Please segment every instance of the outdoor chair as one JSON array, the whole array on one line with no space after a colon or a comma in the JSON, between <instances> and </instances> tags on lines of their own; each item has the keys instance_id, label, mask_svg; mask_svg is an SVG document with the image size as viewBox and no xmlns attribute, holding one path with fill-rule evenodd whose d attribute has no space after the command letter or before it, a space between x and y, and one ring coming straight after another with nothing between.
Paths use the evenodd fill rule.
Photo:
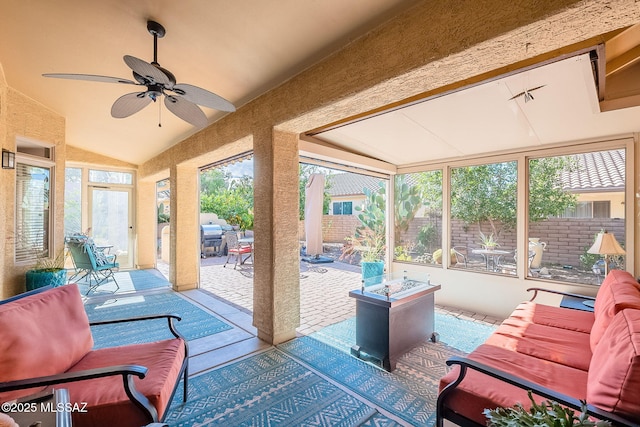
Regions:
<instances>
[{"instance_id":1,"label":"outdoor chair","mask_svg":"<svg viewBox=\"0 0 640 427\"><path fill-rule=\"evenodd\" d=\"M117 256L114 254L105 254L104 251L97 248L93 240L85 235L80 236L72 236L66 239L66 242L72 257L75 268L75 273L69 278L69 282L76 280L88 279L89 288L85 294L87 295L101 285L111 280L116 284L116 290L114 292L118 290L119 286L115 278L114 271L118 269L119 265L116 261Z\"/></svg>"},{"instance_id":2,"label":"outdoor chair","mask_svg":"<svg viewBox=\"0 0 640 427\"><path fill-rule=\"evenodd\" d=\"M456 260L455 264L463 264L466 269L467 265L467 257L468 251L466 246L454 246L452 249L453 253L455 256Z\"/></svg>"},{"instance_id":3,"label":"outdoor chair","mask_svg":"<svg viewBox=\"0 0 640 427\"><path fill-rule=\"evenodd\" d=\"M248 244L242 244L239 242L237 233L233 232L227 232L225 235L228 251L228 255L223 267L226 267L227 263L229 263L229 259L233 256L235 257L234 269L236 269L238 265L244 264L245 261L251 257L252 253L252 246ZM243 255L248 255L244 258L243 260Z\"/></svg>"}]
</instances>

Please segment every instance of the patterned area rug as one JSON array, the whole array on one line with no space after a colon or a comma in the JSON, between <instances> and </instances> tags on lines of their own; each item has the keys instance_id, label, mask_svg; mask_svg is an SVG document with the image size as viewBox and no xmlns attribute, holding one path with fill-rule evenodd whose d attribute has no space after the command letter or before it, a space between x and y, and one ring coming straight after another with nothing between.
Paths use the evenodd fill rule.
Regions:
<instances>
[{"instance_id":1,"label":"patterned area rug","mask_svg":"<svg viewBox=\"0 0 640 427\"><path fill-rule=\"evenodd\" d=\"M277 349L273 349L190 379L188 401L183 405L179 395L174 400L165 421L173 427L234 426L380 426L398 426L398 424L303 366Z\"/></svg>"},{"instance_id":2,"label":"patterned area rug","mask_svg":"<svg viewBox=\"0 0 640 427\"><path fill-rule=\"evenodd\" d=\"M175 323L177 330L183 334L188 340L192 340L232 329L232 326L228 324L172 292L165 293L120 297L94 304L84 304L90 321L96 321L131 317L143 315L173 313L180 315L183 319ZM149 342L173 337L168 329L166 319L122 323L113 325L93 326L92 331L95 343L95 348L100 348L145 342Z\"/></svg>"},{"instance_id":3,"label":"patterned area rug","mask_svg":"<svg viewBox=\"0 0 640 427\"><path fill-rule=\"evenodd\" d=\"M435 330L439 335L439 340L448 345L465 353L469 353L479 345L481 344L495 331L496 327L466 320L458 318L454 316L435 312ZM352 317L344 321L326 327L310 335L319 340L335 347L349 353L352 346L356 344L356 318Z\"/></svg>"},{"instance_id":4,"label":"patterned area rug","mask_svg":"<svg viewBox=\"0 0 640 427\"><path fill-rule=\"evenodd\" d=\"M118 272L114 274L116 281L119 286L118 290L113 280L109 280L104 283L89 293L90 297L107 295L112 294L121 294L136 291L140 291L152 289L169 288L170 284L162 274L158 271L153 269L147 270L137 270ZM81 294L85 295L89 289L88 279L86 277L81 280L77 281Z\"/></svg>"}]
</instances>

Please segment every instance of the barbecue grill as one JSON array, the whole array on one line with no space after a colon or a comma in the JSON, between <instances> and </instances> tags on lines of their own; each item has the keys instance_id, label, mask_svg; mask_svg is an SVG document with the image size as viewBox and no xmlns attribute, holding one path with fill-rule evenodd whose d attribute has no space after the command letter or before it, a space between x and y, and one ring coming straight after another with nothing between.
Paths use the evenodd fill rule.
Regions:
<instances>
[{"instance_id":1,"label":"barbecue grill","mask_svg":"<svg viewBox=\"0 0 640 427\"><path fill-rule=\"evenodd\" d=\"M216 255L220 256L222 253L223 230L221 225L216 224L208 224L200 226L201 232L201 257L206 259L207 249L212 248Z\"/></svg>"}]
</instances>

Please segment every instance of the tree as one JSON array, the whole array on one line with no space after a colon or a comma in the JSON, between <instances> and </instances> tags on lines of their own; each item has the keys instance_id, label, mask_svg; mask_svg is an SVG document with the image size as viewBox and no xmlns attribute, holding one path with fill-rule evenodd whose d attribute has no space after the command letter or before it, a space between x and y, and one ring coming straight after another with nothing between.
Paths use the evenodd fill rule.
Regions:
<instances>
[{"instance_id":1,"label":"tree","mask_svg":"<svg viewBox=\"0 0 640 427\"><path fill-rule=\"evenodd\" d=\"M490 225L494 236L498 237L504 228L515 228L517 220L517 161L507 162L457 168L451 170L451 217L461 220L468 224L480 224L487 221ZM562 174L576 169L578 163L573 156L532 159L529 163L529 220L533 222L540 221L548 217L560 214L570 207L575 206L577 196L562 190ZM418 181L421 188L425 205L441 206L442 198L442 174L420 174Z\"/></svg>"},{"instance_id":2,"label":"tree","mask_svg":"<svg viewBox=\"0 0 640 427\"><path fill-rule=\"evenodd\" d=\"M225 220L232 225L238 225L242 230L253 229L253 179L247 175L240 178L233 178L230 173L226 173L220 169L211 169L202 173L201 178L201 186L200 211L204 213L214 213L220 218Z\"/></svg>"},{"instance_id":3,"label":"tree","mask_svg":"<svg viewBox=\"0 0 640 427\"><path fill-rule=\"evenodd\" d=\"M212 195L227 190L232 176L229 173L225 173L223 169L217 168L213 168L202 172L200 176L200 182L201 194L206 195Z\"/></svg>"}]
</instances>

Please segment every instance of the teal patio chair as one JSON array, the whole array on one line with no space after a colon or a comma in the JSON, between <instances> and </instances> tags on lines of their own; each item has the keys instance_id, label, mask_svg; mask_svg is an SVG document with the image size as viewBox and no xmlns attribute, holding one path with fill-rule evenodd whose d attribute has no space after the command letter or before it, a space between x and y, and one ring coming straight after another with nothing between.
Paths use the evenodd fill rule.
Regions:
<instances>
[{"instance_id":1,"label":"teal patio chair","mask_svg":"<svg viewBox=\"0 0 640 427\"><path fill-rule=\"evenodd\" d=\"M120 288L115 278L114 273L120 265L116 262L117 255L113 254L105 254L103 250L97 249L92 239L85 236L73 236L66 239L66 242L72 257L75 268L75 273L69 278L68 282L77 281L84 279L88 279L89 288L85 294L86 295L108 281L112 279L116 286L115 292Z\"/></svg>"}]
</instances>

